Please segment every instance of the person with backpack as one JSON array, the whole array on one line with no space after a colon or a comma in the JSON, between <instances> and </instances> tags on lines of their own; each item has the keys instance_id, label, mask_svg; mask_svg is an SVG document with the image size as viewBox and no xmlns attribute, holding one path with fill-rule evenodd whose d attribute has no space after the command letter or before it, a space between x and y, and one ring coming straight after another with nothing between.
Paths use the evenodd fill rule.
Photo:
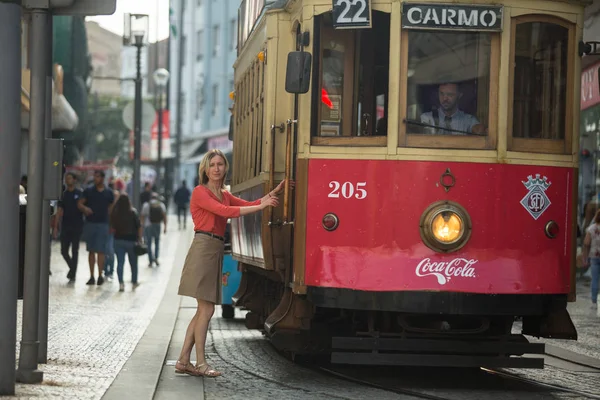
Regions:
<instances>
[{"instance_id":1,"label":"person with backpack","mask_svg":"<svg viewBox=\"0 0 600 400\"><path fill-rule=\"evenodd\" d=\"M153 263L157 266L160 266L158 259L159 255L159 251L161 228L161 223L164 223L164 232L166 235L167 227L167 217L166 208L163 202L160 201L158 193L152 193L151 200L143 205L141 215L141 220L144 230L145 241L148 248L149 267L152 267ZM152 246L154 240L154 253Z\"/></svg>"}]
</instances>

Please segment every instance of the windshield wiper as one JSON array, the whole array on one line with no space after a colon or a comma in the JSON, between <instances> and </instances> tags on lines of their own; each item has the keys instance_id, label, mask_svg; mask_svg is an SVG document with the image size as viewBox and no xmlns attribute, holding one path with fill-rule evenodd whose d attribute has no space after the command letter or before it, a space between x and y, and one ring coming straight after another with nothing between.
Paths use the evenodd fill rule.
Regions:
<instances>
[{"instance_id":1,"label":"windshield wiper","mask_svg":"<svg viewBox=\"0 0 600 400\"><path fill-rule=\"evenodd\" d=\"M436 129L438 129L450 132L455 132L460 133L466 135L483 136L487 136L486 132L481 134L478 133L468 132L460 130L457 130L440 126L433 125L424 123L418 121L410 120L404 119L406 120L403 120L404 123L414 125L426 127L430 127Z\"/></svg>"}]
</instances>

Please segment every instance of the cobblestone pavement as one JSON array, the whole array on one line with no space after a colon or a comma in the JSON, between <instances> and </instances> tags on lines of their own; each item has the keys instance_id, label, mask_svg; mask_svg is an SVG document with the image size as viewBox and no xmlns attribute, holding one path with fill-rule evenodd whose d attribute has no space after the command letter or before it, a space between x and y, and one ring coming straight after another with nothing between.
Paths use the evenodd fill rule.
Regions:
<instances>
[{"instance_id":1,"label":"cobblestone pavement","mask_svg":"<svg viewBox=\"0 0 600 400\"><path fill-rule=\"evenodd\" d=\"M304 399L318 400L333 399L359 399L376 398L381 400L394 399L414 399L410 396L403 397L393 393L348 382L320 373L293 363L279 355L259 331L246 329L240 311L236 310L236 320L227 320L220 318L221 311L217 309L211 323L207 340L207 357L210 364L216 369L223 372L223 376L216 378L192 378L204 380L203 391L205 400L244 400L267 399L289 400ZM178 320L178 324L183 320L188 321L192 318L195 305L186 298L182 303ZM179 349L170 349L166 373L174 375L174 361ZM159 383L158 394L164 392ZM178 334L184 334L183 329L179 329ZM189 377L178 379L179 383Z\"/></svg>"},{"instance_id":2,"label":"cobblestone pavement","mask_svg":"<svg viewBox=\"0 0 600 400\"><path fill-rule=\"evenodd\" d=\"M89 274L85 244L81 244L77 278L75 285L68 285L66 277L68 269L60 254L60 243L52 242L51 254L50 300L48 346L48 364L38 366L44 373L44 383L37 385L16 384L16 397L0 397L2 399L99 399L110 385L135 348L154 314L162 298L172 266L175 250L179 242L189 234L177 230L176 223L172 222L167 235L161 235L160 267L149 268L147 256L139 257L139 287L133 291L131 283L131 271L127 261L124 268L125 292L120 293L116 272L116 261L114 282L105 282L103 286L86 286ZM21 333L22 301L19 301L17 343L17 358Z\"/></svg>"}]
</instances>

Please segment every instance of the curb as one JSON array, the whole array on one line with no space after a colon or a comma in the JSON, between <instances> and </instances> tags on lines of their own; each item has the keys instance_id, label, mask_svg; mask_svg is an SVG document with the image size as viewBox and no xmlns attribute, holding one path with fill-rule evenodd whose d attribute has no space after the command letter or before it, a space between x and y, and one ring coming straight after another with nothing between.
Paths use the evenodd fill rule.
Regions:
<instances>
[{"instance_id":1,"label":"curb","mask_svg":"<svg viewBox=\"0 0 600 400\"><path fill-rule=\"evenodd\" d=\"M135 349L102 398L102 400L147 400L153 398L161 375L177 319L181 300L177 293L183 262L187 253L190 240L180 240L175 248L176 254L173 267L160 305Z\"/></svg>"}]
</instances>

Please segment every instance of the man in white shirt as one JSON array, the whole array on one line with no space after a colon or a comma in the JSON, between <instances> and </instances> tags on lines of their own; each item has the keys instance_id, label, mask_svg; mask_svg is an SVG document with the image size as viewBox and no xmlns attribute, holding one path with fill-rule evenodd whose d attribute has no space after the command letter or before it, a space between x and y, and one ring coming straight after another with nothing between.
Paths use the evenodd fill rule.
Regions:
<instances>
[{"instance_id":1,"label":"man in white shirt","mask_svg":"<svg viewBox=\"0 0 600 400\"><path fill-rule=\"evenodd\" d=\"M429 112L421 114L421 123L426 124L432 127L425 128L426 132L443 135L455 135L476 134L481 135L486 133L484 125L480 123L476 117L466 113L458 108L458 104L463 94L461 93L458 85L454 83L444 83L439 86L438 93L440 107Z\"/></svg>"},{"instance_id":2,"label":"man in white shirt","mask_svg":"<svg viewBox=\"0 0 600 400\"><path fill-rule=\"evenodd\" d=\"M148 247L149 267L152 267L154 262L159 267L159 260L158 262L161 228L161 222L164 223L164 232L166 235L167 227L167 219L166 206L161 202L157 193L152 193L151 200L143 205L141 213L141 221L144 231L145 241ZM155 248L153 253L153 240Z\"/></svg>"}]
</instances>

